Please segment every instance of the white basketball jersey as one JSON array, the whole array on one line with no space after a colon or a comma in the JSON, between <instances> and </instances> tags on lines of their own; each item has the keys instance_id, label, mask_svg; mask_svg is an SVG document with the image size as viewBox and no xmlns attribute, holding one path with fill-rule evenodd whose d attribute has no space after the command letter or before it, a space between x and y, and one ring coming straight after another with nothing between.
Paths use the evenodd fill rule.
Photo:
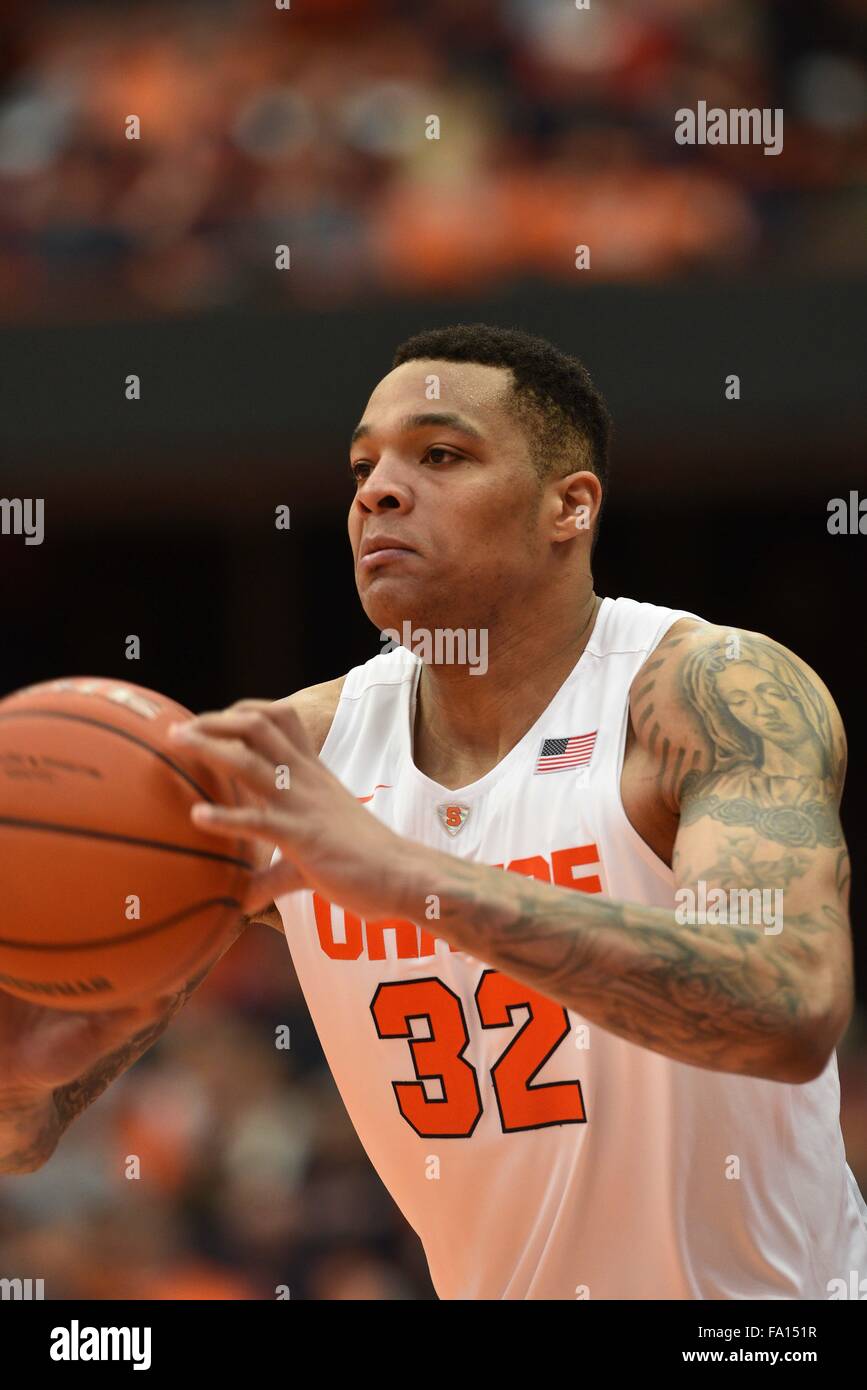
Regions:
<instances>
[{"instance_id":1,"label":"white basketball jersey","mask_svg":"<svg viewBox=\"0 0 867 1390\"><path fill-rule=\"evenodd\" d=\"M325 1055L353 1124L380 1177L423 1244L436 1293L442 1299L829 1299L867 1275L867 1208L844 1157L836 1056L814 1082L794 1086L684 1065L621 1039L437 938L437 922L364 921L304 890L278 901L288 945ZM402 646L350 671L321 758L375 816L407 838L475 862L499 866L571 889L651 906L675 908L673 877L628 821L620 797L630 683L652 649L684 611L606 597L583 655L536 723L492 770L459 791L439 786L414 766L411 743L421 659Z\"/></svg>"}]
</instances>

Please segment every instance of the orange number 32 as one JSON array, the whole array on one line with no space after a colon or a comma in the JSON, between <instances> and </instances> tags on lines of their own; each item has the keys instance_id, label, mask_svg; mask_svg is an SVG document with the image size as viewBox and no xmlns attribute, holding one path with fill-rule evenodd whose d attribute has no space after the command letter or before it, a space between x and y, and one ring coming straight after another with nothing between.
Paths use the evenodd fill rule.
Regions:
<instances>
[{"instance_id":1,"label":"orange number 32","mask_svg":"<svg viewBox=\"0 0 867 1390\"><path fill-rule=\"evenodd\" d=\"M419 1136L469 1138L484 1111L475 1067L465 1057L470 1038L461 1000L440 978L431 977L410 981L385 982L379 986L370 1005L379 1038L407 1038L417 1080L392 1082L400 1114ZM492 968L484 970L474 995L482 1028L512 1027L516 1008L527 1008L530 1015L490 1070L504 1133L587 1121L579 1080L530 1084L570 1030L567 1010L548 998ZM443 1097L429 1100L423 1081L439 1080ZM411 1023L418 1018L427 1022L429 1037L414 1036Z\"/></svg>"}]
</instances>

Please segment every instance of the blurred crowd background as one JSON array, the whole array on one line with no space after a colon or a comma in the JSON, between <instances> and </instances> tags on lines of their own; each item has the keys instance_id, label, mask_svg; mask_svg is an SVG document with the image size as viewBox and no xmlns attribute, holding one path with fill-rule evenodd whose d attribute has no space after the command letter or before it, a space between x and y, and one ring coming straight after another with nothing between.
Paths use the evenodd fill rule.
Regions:
<instances>
[{"instance_id":1,"label":"blurred crowd background","mask_svg":"<svg viewBox=\"0 0 867 1390\"><path fill-rule=\"evenodd\" d=\"M243 302L345 302L374 295L462 290L529 273L553 281L573 280L575 241L592 245L595 278L631 279L704 271L727 276L747 266L804 271L864 269L866 255L864 178L867 161L866 9L863 0L605 0L578 14L570 0L299 0L284 12L265 0L97 4L5 0L0 25L0 304L8 316L86 304L90 310L173 311ZM703 99L710 106L785 109L783 154L756 159L751 147L674 144L674 111ZM289 245L295 275L273 276L274 246ZM141 119L141 140L124 136L129 114ZM425 121L437 115L442 138L425 139Z\"/></svg>"},{"instance_id":2,"label":"blurred crowd background","mask_svg":"<svg viewBox=\"0 0 867 1390\"><path fill-rule=\"evenodd\" d=\"M827 535L825 501L862 481L867 428L863 407L867 91L864 1L596 0L582 13L566 0L296 0L286 12L269 3L53 3L5 0L0 19L0 493L46 498L46 542L38 548L0 537L4 654L1 693L62 674L107 674L159 689L197 710L248 696L274 697L336 675L379 651L378 638L358 608L343 520L350 497L345 444L398 341L425 326L477 318L527 328L582 356L610 400L617 425L612 491L596 559L597 591L671 604L776 636L820 670L850 726L850 772L845 818L855 869L854 921L861 1001L867 963L859 914L867 750L856 671L864 539ZM280 935L257 926L246 931L154 1048L75 1123L42 1171L0 1181L0 1277L44 1278L46 1298L274 1299L431 1299L422 1249L375 1175L339 1100ZM783 107L786 145L778 158L749 147L675 145L674 111L696 104ZM867 1196L867 1030L862 1002L839 1054L847 1158ZM576 243L592 245L592 278L583 282L573 266ZM724 402L724 373L743 371L744 401ZM142 373L143 400L130 408L122 387L128 371ZM142 635L142 657L133 670L123 656L126 633ZM274 534L275 504L292 504L292 532ZM291 247L292 272L274 272L275 245ZM141 118L142 140L124 139L128 115ZM142 1178L125 1178L126 1155L140 1155ZM428 116L440 117L440 141L423 138ZM291 1048L275 1048L275 1029L289 1026Z\"/></svg>"}]
</instances>

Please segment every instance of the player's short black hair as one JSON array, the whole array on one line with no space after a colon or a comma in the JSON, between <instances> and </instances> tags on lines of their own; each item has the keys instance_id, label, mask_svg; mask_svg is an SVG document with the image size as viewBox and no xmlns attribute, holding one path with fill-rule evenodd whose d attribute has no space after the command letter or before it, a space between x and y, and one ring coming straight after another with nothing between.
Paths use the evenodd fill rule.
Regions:
<instances>
[{"instance_id":1,"label":"player's short black hair","mask_svg":"<svg viewBox=\"0 0 867 1390\"><path fill-rule=\"evenodd\" d=\"M608 455L611 424L608 408L581 360L560 351L545 339L519 330L478 323L435 328L418 333L399 345L394 355L392 369L414 359L437 359L509 368L513 379L506 403L526 431L533 466L541 482L584 469L594 472L605 486L608 476Z\"/></svg>"}]
</instances>

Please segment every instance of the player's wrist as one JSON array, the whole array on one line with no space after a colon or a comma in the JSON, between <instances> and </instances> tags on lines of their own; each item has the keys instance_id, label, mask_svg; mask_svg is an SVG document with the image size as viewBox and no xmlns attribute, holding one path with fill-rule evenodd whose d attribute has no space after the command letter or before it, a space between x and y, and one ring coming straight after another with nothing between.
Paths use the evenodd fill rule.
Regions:
<instances>
[{"instance_id":1,"label":"player's wrist","mask_svg":"<svg viewBox=\"0 0 867 1390\"><path fill-rule=\"evenodd\" d=\"M449 866L450 856L413 842L402 841L395 857L394 879L396 898L393 911L396 917L411 921L436 933L436 925L446 889L445 872Z\"/></svg>"}]
</instances>

